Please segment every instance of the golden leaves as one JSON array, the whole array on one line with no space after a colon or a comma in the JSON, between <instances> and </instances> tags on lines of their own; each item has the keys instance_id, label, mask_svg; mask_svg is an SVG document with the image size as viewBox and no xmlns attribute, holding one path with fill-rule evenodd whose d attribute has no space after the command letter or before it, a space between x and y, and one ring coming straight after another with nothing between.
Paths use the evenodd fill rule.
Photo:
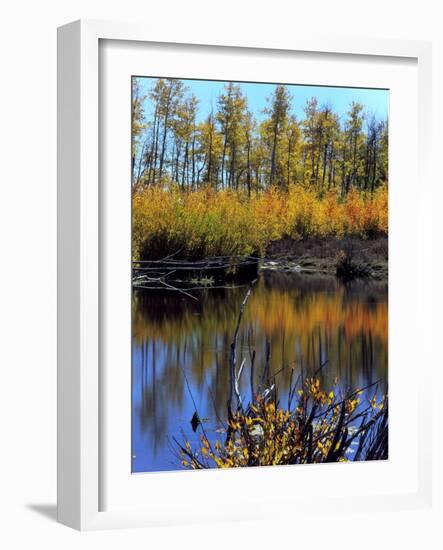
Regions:
<instances>
[{"instance_id":1,"label":"golden leaves","mask_svg":"<svg viewBox=\"0 0 443 550\"><path fill-rule=\"evenodd\" d=\"M361 402L358 396L364 393L360 388L339 397L340 390L326 392L322 388L318 377L304 379L302 394L299 398L299 404L291 411L278 407L276 402L259 396L248 408L246 413L240 410L233 413L229 423L232 432L228 440L223 443L217 440L211 445L205 434L201 436L201 448L193 452L189 443L185 443L181 453L183 467L196 469L213 467L222 468L267 465L279 465L336 461L345 462L349 460L347 447L343 445L346 440L352 439L356 424L364 415L369 429L374 427L378 418L382 418L387 413L383 410L387 403L387 397L382 397L379 403L375 396L360 408Z\"/></svg>"},{"instance_id":2,"label":"golden leaves","mask_svg":"<svg viewBox=\"0 0 443 550\"><path fill-rule=\"evenodd\" d=\"M182 250L183 254L202 257L217 255L246 255L262 253L270 242L287 235L297 239L302 237L335 235L340 237L348 233L365 236L375 231L388 232L388 194L386 186L381 186L371 195L352 189L344 200L338 193L331 191L320 197L313 191L293 184L286 193L273 188L248 198L246 192L229 190L215 191L208 186L195 191L180 191L176 185L168 187L152 186L138 189L133 196L133 243L134 259L144 256L156 257L161 246L164 252Z\"/></svg>"}]
</instances>

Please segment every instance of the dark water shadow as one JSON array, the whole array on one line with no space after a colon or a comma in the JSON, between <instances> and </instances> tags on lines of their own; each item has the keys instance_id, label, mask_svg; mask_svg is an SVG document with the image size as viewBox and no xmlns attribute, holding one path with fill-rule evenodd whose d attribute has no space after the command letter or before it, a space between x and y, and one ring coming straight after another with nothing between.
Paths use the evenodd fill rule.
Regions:
<instances>
[{"instance_id":1,"label":"dark water shadow","mask_svg":"<svg viewBox=\"0 0 443 550\"><path fill-rule=\"evenodd\" d=\"M52 521L57 521L57 504L28 504L24 506L30 510Z\"/></svg>"}]
</instances>

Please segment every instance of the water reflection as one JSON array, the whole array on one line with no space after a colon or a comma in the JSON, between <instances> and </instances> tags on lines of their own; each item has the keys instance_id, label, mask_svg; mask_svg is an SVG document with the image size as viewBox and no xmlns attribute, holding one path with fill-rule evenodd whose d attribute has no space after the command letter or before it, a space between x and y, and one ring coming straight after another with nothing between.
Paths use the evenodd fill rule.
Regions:
<instances>
[{"instance_id":1,"label":"water reflection","mask_svg":"<svg viewBox=\"0 0 443 550\"><path fill-rule=\"evenodd\" d=\"M221 290L208 290L200 293L198 302L174 292L135 291L133 299L133 387L132 438L133 453L132 468L133 472L176 469L180 468L171 451L169 440L174 436L181 440L182 431L188 436L192 435L190 420L195 411L190 392L196 403L200 417L206 418L206 430L215 434L225 416L229 387L229 347L237 319L239 306L246 292L245 287ZM270 373L275 373L283 369L278 375L280 395L288 388L292 367L296 373L312 374L327 359L327 365L320 371L324 383L331 386L336 376L344 385L363 386L379 379L387 381L387 284L360 282L344 285L332 277L324 277L277 273L262 274L247 305L239 336L239 353L248 359L252 350L256 351L256 368L252 378L249 368L242 378L243 392L247 394L251 384L257 384L265 363L266 343L270 343Z\"/></svg>"}]
</instances>

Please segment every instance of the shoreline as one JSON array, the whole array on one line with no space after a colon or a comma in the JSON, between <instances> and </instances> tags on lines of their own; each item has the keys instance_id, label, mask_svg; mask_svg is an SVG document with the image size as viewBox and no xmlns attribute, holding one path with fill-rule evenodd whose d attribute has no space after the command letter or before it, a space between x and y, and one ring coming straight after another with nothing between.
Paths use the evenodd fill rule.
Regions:
<instances>
[{"instance_id":1,"label":"shoreline","mask_svg":"<svg viewBox=\"0 0 443 550\"><path fill-rule=\"evenodd\" d=\"M334 277L345 282L355 280L380 281L388 281L388 236L381 234L372 238L350 237L336 238L338 237L307 238L299 240L284 238L270 243L263 258L256 256L230 258L226 257L212 258L204 258L197 260L180 259L171 257L165 261L157 260L138 262L138 266L133 268L133 287L150 290L166 288L170 290L179 290L184 287L188 290L218 287L225 284L251 281L261 273L277 272L310 276L323 275Z\"/></svg>"},{"instance_id":2,"label":"shoreline","mask_svg":"<svg viewBox=\"0 0 443 550\"><path fill-rule=\"evenodd\" d=\"M386 235L381 234L369 239L364 239L360 237L329 237L315 238L311 237L300 240L285 238L272 242L267 248L265 256L262 261L259 270L268 271L274 271L293 272L309 274L324 274L337 276L337 266L345 259L353 266L360 267L360 274L348 277L352 279L363 278L381 280L388 278L388 239ZM348 278L345 273L343 278Z\"/></svg>"}]
</instances>

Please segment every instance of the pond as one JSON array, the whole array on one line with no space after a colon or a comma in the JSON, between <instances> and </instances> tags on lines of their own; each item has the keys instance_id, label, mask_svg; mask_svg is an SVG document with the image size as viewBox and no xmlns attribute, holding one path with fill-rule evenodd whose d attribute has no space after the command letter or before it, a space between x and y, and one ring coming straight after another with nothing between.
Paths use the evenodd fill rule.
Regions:
<instances>
[{"instance_id":1,"label":"pond","mask_svg":"<svg viewBox=\"0 0 443 550\"><path fill-rule=\"evenodd\" d=\"M222 440L229 395L229 354L241 303L249 287L238 286L230 288L195 291L196 300L174 291L136 290L133 295L132 392L132 473L183 469L175 453L174 438L183 443L185 437L194 445L198 445L199 431L193 433L191 419L197 409L209 438ZM270 373L275 376L282 407L286 405L291 376L311 375L318 370L322 385L327 389L338 382L341 387L360 388L379 380L378 393L386 392L388 367L388 282L359 281L343 284L336 277L262 271L247 304L238 335L238 363L246 359L239 392L247 401L252 389L259 384L269 348ZM255 367L251 373L250 356L255 351Z\"/></svg>"}]
</instances>

